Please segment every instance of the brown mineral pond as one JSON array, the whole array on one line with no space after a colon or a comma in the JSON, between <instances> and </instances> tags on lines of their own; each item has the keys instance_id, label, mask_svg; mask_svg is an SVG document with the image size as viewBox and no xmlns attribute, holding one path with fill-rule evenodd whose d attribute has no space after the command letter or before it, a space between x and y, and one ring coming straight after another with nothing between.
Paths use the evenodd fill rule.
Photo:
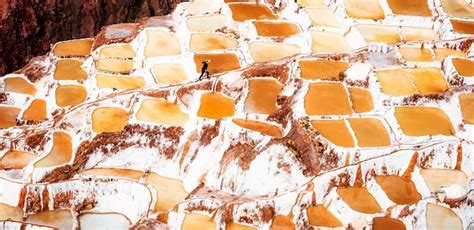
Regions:
<instances>
[{"instance_id":1,"label":"brown mineral pond","mask_svg":"<svg viewBox=\"0 0 474 230\"><path fill-rule=\"evenodd\" d=\"M385 17L384 12L381 6L380 5L378 0L366 0L362 1L356 0L344 0L344 5L348 16L357 19L370 19L377 20L384 19Z\"/></svg>"},{"instance_id":2,"label":"brown mineral pond","mask_svg":"<svg viewBox=\"0 0 474 230\"><path fill-rule=\"evenodd\" d=\"M0 116L0 128L5 128L12 127L16 125L16 119L21 110L19 108L7 106L0 106L0 114L2 114L2 116Z\"/></svg>"},{"instance_id":3,"label":"brown mineral pond","mask_svg":"<svg viewBox=\"0 0 474 230\"><path fill-rule=\"evenodd\" d=\"M474 34L474 21L467 21L454 19L450 19L454 31L458 33L469 34Z\"/></svg>"},{"instance_id":4,"label":"brown mineral pond","mask_svg":"<svg viewBox=\"0 0 474 230\"><path fill-rule=\"evenodd\" d=\"M426 206L426 228L429 230L441 230L445 229L454 230L464 230L463 226L462 221L457 214L450 209L436 204L428 203Z\"/></svg>"},{"instance_id":5,"label":"brown mineral pond","mask_svg":"<svg viewBox=\"0 0 474 230\"><path fill-rule=\"evenodd\" d=\"M129 44L119 44L117 45L113 45L103 46L100 50L99 54L99 58L120 58L125 59L130 58L130 59L135 57L135 53L133 50L132 46Z\"/></svg>"},{"instance_id":6,"label":"brown mineral pond","mask_svg":"<svg viewBox=\"0 0 474 230\"><path fill-rule=\"evenodd\" d=\"M448 186L456 184L463 186L467 185L469 181L468 176L464 172L460 170L448 169L420 169L420 173L431 192L435 192L439 190L443 186Z\"/></svg>"},{"instance_id":7,"label":"brown mineral pond","mask_svg":"<svg viewBox=\"0 0 474 230\"><path fill-rule=\"evenodd\" d=\"M463 118L466 123L470 124L474 124L474 93L465 93L459 95L459 101Z\"/></svg>"},{"instance_id":8,"label":"brown mineral pond","mask_svg":"<svg viewBox=\"0 0 474 230\"><path fill-rule=\"evenodd\" d=\"M287 37L301 33L299 28L296 24L288 22L280 21L254 21L253 24L255 26L258 36L271 37L275 36L280 37Z\"/></svg>"},{"instance_id":9,"label":"brown mineral pond","mask_svg":"<svg viewBox=\"0 0 474 230\"><path fill-rule=\"evenodd\" d=\"M215 230L216 228L216 224L211 217L202 214L187 213L185 216L182 226L181 225L181 230L193 230L197 229L204 230Z\"/></svg>"},{"instance_id":10,"label":"brown mineral pond","mask_svg":"<svg viewBox=\"0 0 474 230\"><path fill-rule=\"evenodd\" d=\"M196 67L196 72L201 73L202 62L206 60L210 61L208 68L208 70L211 74L220 73L224 72L238 69L241 67L240 64L238 57L235 53L218 53L214 54L195 54L194 56L194 60Z\"/></svg>"},{"instance_id":11,"label":"brown mineral pond","mask_svg":"<svg viewBox=\"0 0 474 230\"><path fill-rule=\"evenodd\" d=\"M147 33L147 41L144 53L145 57L168 56L177 55L181 54L181 44L178 38L174 35L170 33L158 30L148 30Z\"/></svg>"},{"instance_id":12,"label":"brown mineral pond","mask_svg":"<svg viewBox=\"0 0 474 230\"><path fill-rule=\"evenodd\" d=\"M234 115L235 109L234 100L226 96L221 93L215 92L208 92L202 94L200 102L200 106L197 115L200 117L212 119L219 119L230 116Z\"/></svg>"},{"instance_id":13,"label":"brown mineral pond","mask_svg":"<svg viewBox=\"0 0 474 230\"><path fill-rule=\"evenodd\" d=\"M343 225L339 219L338 219L322 205L318 205L310 207L307 210L307 214L309 222L310 225L320 227L331 227L329 228L343 227Z\"/></svg>"},{"instance_id":14,"label":"brown mineral pond","mask_svg":"<svg viewBox=\"0 0 474 230\"><path fill-rule=\"evenodd\" d=\"M96 77L96 83L99 88L113 88L122 90L131 89L137 89L145 87L145 81L143 77L126 77L114 75L104 74L97 74Z\"/></svg>"},{"instance_id":15,"label":"brown mineral pond","mask_svg":"<svg viewBox=\"0 0 474 230\"><path fill-rule=\"evenodd\" d=\"M424 48L415 48L405 47L401 47L399 50L400 54L401 54L403 59L407 61L418 62L429 62L433 61L433 55L430 49Z\"/></svg>"},{"instance_id":16,"label":"brown mineral pond","mask_svg":"<svg viewBox=\"0 0 474 230\"><path fill-rule=\"evenodd\" d=\"M258 121L242 119L233 119L232 121L237 125L241 127L261 133L267 135L277 138L281 138L282 136L282 131L280 127L267 123Z\"/></svg>"},{"instance_id":17,"label":"brown mineral pond","mask_svg":"<svg viewBox=\"0 0 474 230\"><path fill-rule=\"evenodd\" d=\"M164 99L145 99L141 104L140 108L136 114L137 119L164 125L177 126L182 126L188 121L189 117L186 113L182 112L178 104L173 102L170 102Z\"/></svg>"},{"instance_id":18,"label":"brown mineral pond","mask_svg":"<svg viewBox=\"0 0 474 230\"><path fill-rule=\"evenodd\" d=\"M352 103L352 106L355 112L360 113L372 111L374 107L371 93L367 90L359 88L350 87L348 90L349 90L350 95Z\"/></svg>"},{"instance_id":19,"label":"brown mineral pond","mask_svg":"<svg viewBox=\"0 0 474 230\"><path fill-rule=\"evenodd\" d=\"M249 113L270 114L274 113L278 110L277 103L277 98L282 90L283 86L279 81L273 78L253 78L248 80L249 92L247 97L245 101L245 112Z\"/></svg>"},{"instance_id":20,"label":"brown mineral pond","mask_svg":"<svg viewBox=\"0 0 474 230\"><path fill-rule=\"evenodd\" d=\"M323 60L302 60L299 62L300 70L300 77L309 80L327 79L330 80L340 80L340 75L347 70L349 66L348 62L343 61Z\"/></svg>"},{"instance_id":21,"label":"brown mineral pond","mask_svg":"<svg viewBox=\"0 0 474 230\"><path fill-rule=\"evenodd\" d=\"M412 136L438 135L438 134L450 136L455 134L455 131L448 116L441 109L433 107L395 107L395 116L400 127L405 135Z\"/></svg>"},{"instance_id":22,"label":"brown mineral pond","mask_svg":"<svg viewBox=\"0 0 474 230\"><path fill-rule=\"evenodd\" d=\"M195 52L210 51L219 50L232 49L238 47L238 41L234 39L228 37L222 34L218 34L196 33L192 33L190 40L190 49Z\"/></svg>"},{"instance_id":23,"label":"brown mineral pond","mask_svg":"<svg viewBox=\"0 0 474 230\"><path fill-rule=\"evenodd\" d=\"M311 21L313 26L328 27L339 28L340 26L339 21L338 23L337 18L334 13L330 8L324 7L320 7L322 8L307 8L305 9Z\"/></svg>"},{"instance_id":24,"label":"brown mineral pond","mask_svg":"<svg viewBox=\"0 0 474 230\"><path fill-rule=\"evenodd\" d=\"M440 69L436 68L408 68L403 70L412 80L420 93L425 95L428 94L432 94L444 92L448 90L448 85L443 74Z\"/></svg>"},{"instance_id":25,"label":"brown mineral pond","mask_svg":"<svg viewBox=\"0 0 474 230\"><path fill-rule=\"evenodd\" d=\"M86 80L88 76L88 75L81 66L83 65L83 61L75 59L60 59L56 62L56 66L54 74L54 79L57 80Z\"/></svg>"},{"instance_id":26,"label":"brown mineral pond","mask_svg":"<svg viewBox=\"0 0 474 230\"><path fill-rule=\"evenodd\" d=\"M157 83L166 84L175 84L180 83L186 80L187 78L187 74L182 64L178 63L164 63L160 64L155 64L153 67L153 74L154 78Z\"/></svg>"},{"instance_id":27,"label":"brown mineral pond","mask_svg":"<svg viewBox=\"0 0 474 230\"><path fill-rule=\"evenodd\" d=\"M462 51L458 50L441 48L434 48L435 56L436 61L442 61L447 57L449 56L464 57L462 58L466 57L466 53Z\"/></svg>"},{"instance_id":28,"label":"brown mineral pond","mask_svg":"<svg viewBox=\"0 0 474 230\"><path fill-rule=\"evenodd\" d=\"M459 75L466 77L474 77L474 60L462 59L458 58L454 58L453 60L452 58L452 62L457 71Z\"/></svg>"},{"instance_id":29,"label":"brown mineral pond","mask_svg":"<svg viewBox=\"0 0 474 230\"><path fill-rule=\"evenodd\" d=\"M444 12L446 12L448 15L463 18L474 18L474 7L473 7L465 0L441 0L440 2Z\"/></svg>"},{"instance_id":30,"label":"brown mineral pond","mask_svg":"<svg viewBox=\"0 0 474 230\"><path fill-rule=\"evenodd\" d=\"M250 54L255 62L264 62L281 59L287 57L293 56L302 52L299 46L295 44L290 44L267 42L254 41L249 43L249 50Z\"/></svg>"},{"instance_id":31,"label":"brown mineral pond","mask_svg":"<svg viewBox=\"0 0 474 230\"><path fill-rule=\"evenodd\" d=\"M185 189L181 180L175 179L170 178L161 176L155 173L150 173L147 177L146 182L155 188L157 193L158 199L155 205L155 211L159 211L170 210L176 205L184 201L189 193Z\"/></svg>"},{"instance_id":32,"label":"brown mineral pond","mask_svg":"<svg viewBox=\"0 0 474 230\"><path fill-rule=\"evenodd\" d=\"M391 218L385 217L375 217L372 224L373 230L405 230L406 228L403 222L399 220Z\"/></svg>"},{"instance_id":33,"label":"brown mineral pond","mask_svg":"<svg viewBox=\"0 0 474 230\"><path fill-rule=\"evenodd\" d=\"M226 24L226 18L224 15L218 14L214 14L216 15L212 15L189 17L186 21L187 27L190 31L199 32L213 32L225 26Z\"/></svg>"},{"instance_id":34,"label":"brown mineral pond","mask_svg":"<svg viewBox=\"0 0 474 230\"><path fill-rule=\"evenodd\" d=\"M395 26L377 25L366 25L362 24L356 26L357 29L361 34L364 38L366 42L376 42L393 43L397 43L401 41L400 32L401 32L399 27Z\"/></svg>"},{"instance_id":35,"label":"brown mineral pond","mask_svg":"<svg viewBox=\"0 0 474 230\"><path fill-rule=\"evenodd\" d=\"M94 41L93 39L82 39L78 40L72 40L56 43L56 44L53 49L53 52L55 56L64 56L68 57L73 56L87 56L89 55L91 51L92 45Z\"/></svg>"},{"instance_id":36,"label":"brown mineral pond","mask_svg":"<svg viewBox=\"0 0 474 230\"><path fill-rule=\"evenodd\" d=\"M33 121L39 121L46 120L47 116L47 108L46 101L41 99L34 99L31 103L29 107L25 110L23 114L23 118L24 120Z\"/></svg>"},{"instance_id":37,"label":"brown mineral pond","mask_svg":"<svg viewBox=\"0 0 474 230\"><path fill-rule=\"evenodd\" d=\"M17 169L22 169L25 167L36 158L36 155L35 155L31 153L22 151L11 150L6 153L3 156L0 160L0 170Z\"/></svg>"},{"instance_id":38,"label":"brown mineral pond","mask_svg":"<svg viewBox=\"0 0 474 230\"><path fill-rule=\"evenodd\" d=\"M429 7L428 6L428 2L425 0L414 0L410 1L398 0L387 0L388 4L394 14L417 16L429 17L431 16L431 12Z\"/></svg>"},{"instance_id":39,"label":"brown mineral pond","mask_svg":"<svg viewBox=\"0 0 474 230\"><path fill-rule=\"evenodd\" d=\"M55 96L56 104L61 107L71 106L73 105L77 105L83 102L87 97L87 93L86 88L80 85L61 85L56 88Z\"/></svg>"},{"instance_id":40,"label":"brown mineral pond","mask_svg":"<svg viewBox=\"0 0 474 230\"><path fill-rule=\"evenodd\" d=\"M101 107L103 108L98 108L93 111L92 116L92 128L96 133L107 132L117 132L122 131L128 122L129 113L125 110L121 108L109 107Z\"/></svg>"},{"instance_id":41,"label":"brown mineral pond","mask_svg":"<svg viewBox=\"0 0 474 230\"><path fill-rule=\"evenodd\" d=\"M378 147L389 146L391 143L390 137L388 132L382 123L379 119L371 118L349 118L350 125L354 132L358 142L358 146L363 147Z\"/></svg>"},{"instance_id":42,"label":"brown mineral pond","mask_svg":"<svg viewBox=\"0 0 474 230\"><path fill-rule=\"evenodd\" d=\"M0 220L4 220L11 219L17 221L22 221L23 213L23 209L18 207L13 207L6 204L0 203Z\"/></svg>"},{"instance_id":43,"label":"brown mineral pond","mask_svg":"<svg viewBox=\"0 0 474 230\"><path fill-rule=\"evenodd\" d=\"M37 91L34 85L24 78L20 77L7 77L9 78L4 78L3 80L5 84L5 92L11 92L25 94L34 95Z\"/></svg>"},{"instance_id":44,"label":"brown mineral pond","mask_svg":"<svg viewBox=\"0 0 474 230\"><path fill-rule=\"evenodd\" d=\"M269 230L294 230L296 229L295 225L292 221L291 219L286 216L280 215L276 215L273 219L270 227Z\"/></svg>"},{"instance_id":45,"label":"brown mineral pond","mask_svg":"<svg viewBox=\"0 0 474 230\"><path fill-rule=\"evenodd\" d=\"M373 214L378 212L382 209L374 197L370 194L366 188L362 187L337 187L337 192L341 197L346 204L352 209L356 211L369 214Z\"/></svg>"},{"instance_id":46,"label":"brown mineral pond","mask_svg":"<svg viewBox=\"0 0 474 230\"><path fill-rule=\"evenodd\" d=\"M410 77L401 69L391 69L389 70L382 70L376 71L377 78L381 84L382 89L383 93L387 94L391 96L402 96L414 94L419 93L414 83Z\"/></svg>"},{"instance_id":47,"label":"brown mineral pond","mask_svg":"<svg viewBox=\"0 0 474 230\"><path fill-rule=\"evenodd\" d=\"M266 4L246 3L232 3L228 5L232 13L232 16L233 20L240 22L253 19L259 20L266 19L278 19L278 16L273 13L271 9L266 6Z\"/></svg>"},{"instance_id":48,"label":"brown mineral pond","mask_svg":"<svg viewBox=\"0 0 474 230\"><path fill-rule=\"evenodd\" d=\"M354 141L350 132L344 120L313 120L312 123L313 127L325 137L329 141L334 144L338 146L345 147L354 147Z\"/></svg>"},{"instance_id":49,"label":"brown mineral pond","mask_svg":"<svg viewBox=\"0 0 474 230\"><path fill-rule=\"evenodd\" d=\"M44 167L48 167L65 164L71 160L72 156L72 141L70 135L64 132L55 132L53 136L53 146L51 150L46 157L41 159L33 165L38 168Z\"/></svg>"},{"instance_id":50,"label":"brown mineral pond","mask_svg":"<svg viewBox=\"0 0 474 230\"><path fill-rule=\"evenodd\" d=\"M134 67L133 66L133 60L110 59L109 59L100 59L96 61L96 68L99 70L111 72L122 73L128 73L132 71Z\"/></svg>"},{"instance_id":51,"label":"brown mineral pond","mask_svg":"<svg viewBox=\"0 0 474 230\"><path fill-rule=\"evenodd\" d=\"M103 168L95 168L93 169L89 169L82 171L78 173L80 176L101 176L116 177L134 180L137 181L142 177L145 173L141 171L128 169L123 169Z\"/></svg>"},{"instance_id":52,"label":"brown mineral pond","mask_svg":"<svg viewBox=\"0 0 474 230\"><path fill-rule=\"evenodd\" d=\"M335 33L331 32L317 31L311 31L312 41L312 52L319 53L327 53L348 52L353 50L353 49L346 39L343 34Z\"/></svg>"},{"instance_id":53,"label":"brown mineral pond","mask_svg":"<svg viewBox=\"0 0 474 230\"><path fill-rule=\"evenodd\" d=\"M438 34L433 29L429 28L408 27L402 27L401 30L401 35L403 39L403 41L427 41L438 40L439 38Z\"/></svg>"},{"instance_id":54,"label":"brown mineral pond","mask_svg":"<svg viewBox=\"0 0 474 230\"><path fill-rule=\"evenodd\" d=\"M101 229L128 229L131 227L131 223L129 219L125 216L121 214L117 213L86 213L79 215L78 220L79 221L80 229L97 229L99 225Z\"/></svg>"},{"instance_id":55,"label":"brown mineral pond","mask_svg":"<svg viewBox=\"0 0 474 230\"><path fill-rule=\"evenodd\" d=\"M49 226L55 227L61 229L72 229L73 221L73 217L70 210L55 210L51 211L44 211L34 214L28 216L26 220L26 222L40 225Z\"/></svg>"},{"instance_id":56,"label":"brown mineral pond","mask_svg":"<svg viewBox=\"0 0 474 230\"><path fill-rule=\"evenodd\" d=\"M409 179L398 176L392 175L387 176L376 176L375 179L376 181L387 195L390 200L397 204L402 205L408 205L413 204L419 201L422 197L418 192L413 182Z\"/></svg>"},{"instance_id":57,"label":"brown mineral pond","mask_svg":"<svg viewBox=\"0 0 474 230\"><path fill-rule=\"evenodd\" d=\"M339 83L310 83L308 91L305 97L304 105L307 115L348 115L352 113L352 110L350 106L347 93L343 84Z\"/></svg>"}]
</instances>

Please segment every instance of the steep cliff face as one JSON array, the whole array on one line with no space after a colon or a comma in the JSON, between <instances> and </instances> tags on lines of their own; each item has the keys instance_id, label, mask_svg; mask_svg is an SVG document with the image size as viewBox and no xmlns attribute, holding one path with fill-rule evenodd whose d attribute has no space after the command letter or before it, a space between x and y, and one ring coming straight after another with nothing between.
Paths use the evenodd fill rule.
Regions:
<instances>
[{"instance_id":1,"label":"steep cliff face","mask_svg":"<svg viewBox=\"0 0 474 230\"><path fill-rule=\"evenodd\" d=\"M99 32L102 26L123 22L133 22L143 17L169 14L181 0L86 0L82 1L76 0L67 0L63 1L55 0L36 1L26 0L0 0L0 76L13 71L24 65L32 57L43 54L50 50L50 44L63 40L78 38L92 37Z\"/></svg>"}]
</instances>

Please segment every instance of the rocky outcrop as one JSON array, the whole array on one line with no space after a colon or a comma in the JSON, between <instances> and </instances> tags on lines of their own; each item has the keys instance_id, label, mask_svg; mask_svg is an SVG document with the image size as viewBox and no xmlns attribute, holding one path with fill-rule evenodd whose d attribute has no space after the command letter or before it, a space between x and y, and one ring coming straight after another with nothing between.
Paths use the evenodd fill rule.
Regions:
<instances>
[{"instance_id":1,"label":"rocky outcrop","mask_svg":"<svg viewBox=\"0 0 474 230\"><path fill-rule=\"evenodd\" d=\"M83 0L85 1L71 0L62 1L56 0L35 1L27 0L12 0L0 5L0 76L18 69L26 64L32 57L44 54L50 49L50 45L58 41L80 38L92 37L99 32L103 26L123 22L134 22L144 17L169 14L181 0Z\"/></svg>"}]
</instances>

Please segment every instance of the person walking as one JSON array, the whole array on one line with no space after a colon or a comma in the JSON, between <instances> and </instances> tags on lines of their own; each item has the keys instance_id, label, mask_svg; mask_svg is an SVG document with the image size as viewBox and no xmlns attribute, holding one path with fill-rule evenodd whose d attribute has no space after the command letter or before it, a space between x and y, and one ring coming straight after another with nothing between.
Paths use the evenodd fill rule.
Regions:
<instances>
[{"instance_id":1,"label":"person walking","mask_svg":"<svg viewBox=\"0 0 474 230\"><path fill-rule=\"evenodd\" d=\"M201 74L199 78L200 81L205 74L206 74L206 77L209 78L210 78L208 68L208 66L210 62L210 60L206 60L202 62L202 65Z\"/></svg>"}]
</instances>

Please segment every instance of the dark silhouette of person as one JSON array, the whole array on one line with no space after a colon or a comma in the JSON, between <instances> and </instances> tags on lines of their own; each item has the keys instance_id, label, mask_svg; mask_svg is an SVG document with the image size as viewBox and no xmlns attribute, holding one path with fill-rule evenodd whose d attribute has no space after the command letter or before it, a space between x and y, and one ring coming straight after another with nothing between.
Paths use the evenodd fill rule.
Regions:
<instances>
[{"instance_id":1,"label":"dark silhouette of person","mask_svg":"<svg viewBox=\"0 0 474 230\"><path fill-rule=\"evenodd\" d=\"M211 61L208 60L204 61L203 60L202 65L201 74L199 78L200 81L205 74L206 74L206 77L209 78L210 78L209 73L207 69L208 69L208 63Z\"/></svg>"}]
</instances>

